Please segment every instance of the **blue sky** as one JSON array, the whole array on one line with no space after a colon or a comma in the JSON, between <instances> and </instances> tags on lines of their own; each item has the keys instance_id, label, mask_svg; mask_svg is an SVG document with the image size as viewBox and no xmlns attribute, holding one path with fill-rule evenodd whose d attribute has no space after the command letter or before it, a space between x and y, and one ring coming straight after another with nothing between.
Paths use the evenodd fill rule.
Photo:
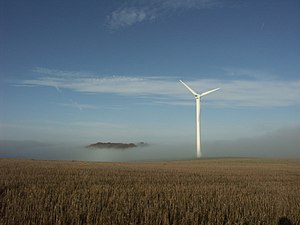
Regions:
<instances>
[{"instance_id":1,"label":"blue sky","mask_svg":"<svg viewBox=\"0 0 300 225\"><path fill-rule=\"evenodd\" d=\"M300 150L296 148L300 134L300 2L295 0L284 1L198 0L80 1L39 1L1 0L0 47L0 139L4 141L34 141L52 143L74 143L85 145L95 141L164 143L186 145L195 143L195 109L193 96L178 82L180 78L200 93L217 87L222 89L202 98L202 134L204 145L214 146L221 141L234 148L256 149L251 155L257 155L257 149L268 149L266 155L272 156L272 149L278 148L277 141L282 143L290 137L286 147L291 156L300 155ZM229 155L239 154L237 150L223 153ZM282 132L286 134L281 137L277 134Z\"/></svg>"}]
</instances>

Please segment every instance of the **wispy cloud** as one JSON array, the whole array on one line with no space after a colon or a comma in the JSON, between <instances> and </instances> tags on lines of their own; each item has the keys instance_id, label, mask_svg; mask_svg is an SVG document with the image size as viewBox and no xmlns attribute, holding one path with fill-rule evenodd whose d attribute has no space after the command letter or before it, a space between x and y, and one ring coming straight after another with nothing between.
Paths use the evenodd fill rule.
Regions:
<instances>
[{"instance_id":1,"label":"wispy cloud","mask_svg":"<svg viewBox=\"0 0 300 225\"><path fill-rule=\"evenodd\" d=\"M81 104L71 99L70 100L70 101L66 103L59 103L57 104L64 107L68 107L75 108L80 110L87 109L97 109L97 107L93 105L85 104Z\"/></svg>"},{"instance_id":2,"label":"wispy cloud","mask_svg":"<svg viewBox=\"0 0 300 225\"><path fill-rule=\"evenodd\" d=\"M57 79L62 78L73 78L86 77L90 77L94 75L94 74L87 72L70 71L66 70L51 69L43 67L36 67L31 70L34 72L40 74L46 75L57 78Z\"/></svg>"},{"instance_id":3,"label":"wispy cloud","mask_svg":"<svg viewBox=\"0 0 300 225\"><path fill-rule=\"evenodd\" d=\"M128 8L121 8L114 11L109 18L109 26L112 28L116 28L120 27L129 26L136 23L141 22L146 19L147 19L147 13L144 9Z\"/></svg>"},{"instance_id":4,"label":"wispy cloud","mask_svg":"<svg viewBox=\"0 0 300 225\"><path fill-rule=\"evenodd\" d=\"M178 82L178 79L165 77L148 77L126 76L104 76L106 77L96 76L70 77L68 73L65 77L49 76L44 74L44 76L39 76L34 79L20 81L17 85L24 85L30 87L40 86L49 87L53 87L61 89L68 89L76 92L93 93L106 93L125 96L140 97L152 98L152 103L178 105L188 105L193 96ZM233 79L198 79L190 81L185 80L192 88L200 93L217 87L221 87L221 90L205 97L210 99L209 103L222 107L254 106L261 107L286 106L300 105L300 80L295 80L263 79L259 78L247 79L236 77ZM90 108L93 106L76 104L72 102L68 105L80 108ZM62 74L63 70L58 73Z\"/></svg>"},{"instance_id":5,"label":"wispy cloud","mask_svg":"<svg viewBox=\"0 0 300 225\"><path fill-rule=\"evenodd\" d=\"M165 14L169 14L173 13L178 10L185 10L193 8L195 9L212 8L223 6L220 0L162 0L164 1L158 0L140 0L138 1L133 1L127 2L120 7L113 11L107 18L107 22L109 27L113 29L117 29L117 28L130 26L136 23L154 20L159 17Z\"/></svg>"}]
</instances>

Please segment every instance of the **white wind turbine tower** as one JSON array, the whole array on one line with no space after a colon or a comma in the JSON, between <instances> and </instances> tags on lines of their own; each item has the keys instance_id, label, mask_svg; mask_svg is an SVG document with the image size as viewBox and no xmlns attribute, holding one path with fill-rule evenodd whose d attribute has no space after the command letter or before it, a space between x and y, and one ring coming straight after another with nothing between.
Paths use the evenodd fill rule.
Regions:
<instances>
[{"instance_id":1,"label":"white wind turbine tower","mask_svg":"<svg viewBox=\"0 0 300 225\"><path fill-rule=\"evenodd\" d=\"M201 97L202 97L210 93L220 89L221 88L217 88L200 94L197 93L193 90L186 84L181 80L178 80L195 96L196 102L196 144L197 158L200 158L201 156L201 143L200 126L200 101Z\"/></svg>"}]
</instances>

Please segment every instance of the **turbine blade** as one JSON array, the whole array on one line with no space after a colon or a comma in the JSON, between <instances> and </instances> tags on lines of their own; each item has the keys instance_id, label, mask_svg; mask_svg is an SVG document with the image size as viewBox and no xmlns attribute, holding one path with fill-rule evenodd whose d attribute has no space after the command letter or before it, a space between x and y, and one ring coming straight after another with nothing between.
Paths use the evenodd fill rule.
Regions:
<instances>
[{"instance_id":1,"label":"turbine blade","mask_svg":"<svg viewBox=\"0 0 300 225\"><path fill-rule=\"evenodd\" d=\"M190 92L196 96L197 96L199 95L186 84L181 80L179 80Z\"/></svg>"},{"instance_id":2,"label":"turbine blade","mask_svg":"<svg viewBox=\"0 0 300 225\"><path fill-rule=\"evenodd\" d=\"M203 93L199 95L201 96L199 97L201 97L208 94L218 90L221 88L217 88Z\"/></svg>"}]
</instances>

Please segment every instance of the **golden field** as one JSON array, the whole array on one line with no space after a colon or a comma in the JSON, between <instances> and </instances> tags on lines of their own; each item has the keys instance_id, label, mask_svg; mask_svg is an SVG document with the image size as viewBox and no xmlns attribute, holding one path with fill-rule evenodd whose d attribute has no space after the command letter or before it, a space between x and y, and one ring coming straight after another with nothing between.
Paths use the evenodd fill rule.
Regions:
<instances>
[{"instance_id":1,"label":"golden field","mask_svg":"<svg viewBox=\"0 0 300 225\"><path fill-rule=\"evenodd\" d=\"M18 224L103 224L107 225L112 224L213 224L283 224L284 219L288 224L300 224L300 160L254 159L209 159L185 161L113 163L106 163L71 161L48 161L5 159L0 159L0 223L9 225Z\"/></svg>"}]
</instances>

